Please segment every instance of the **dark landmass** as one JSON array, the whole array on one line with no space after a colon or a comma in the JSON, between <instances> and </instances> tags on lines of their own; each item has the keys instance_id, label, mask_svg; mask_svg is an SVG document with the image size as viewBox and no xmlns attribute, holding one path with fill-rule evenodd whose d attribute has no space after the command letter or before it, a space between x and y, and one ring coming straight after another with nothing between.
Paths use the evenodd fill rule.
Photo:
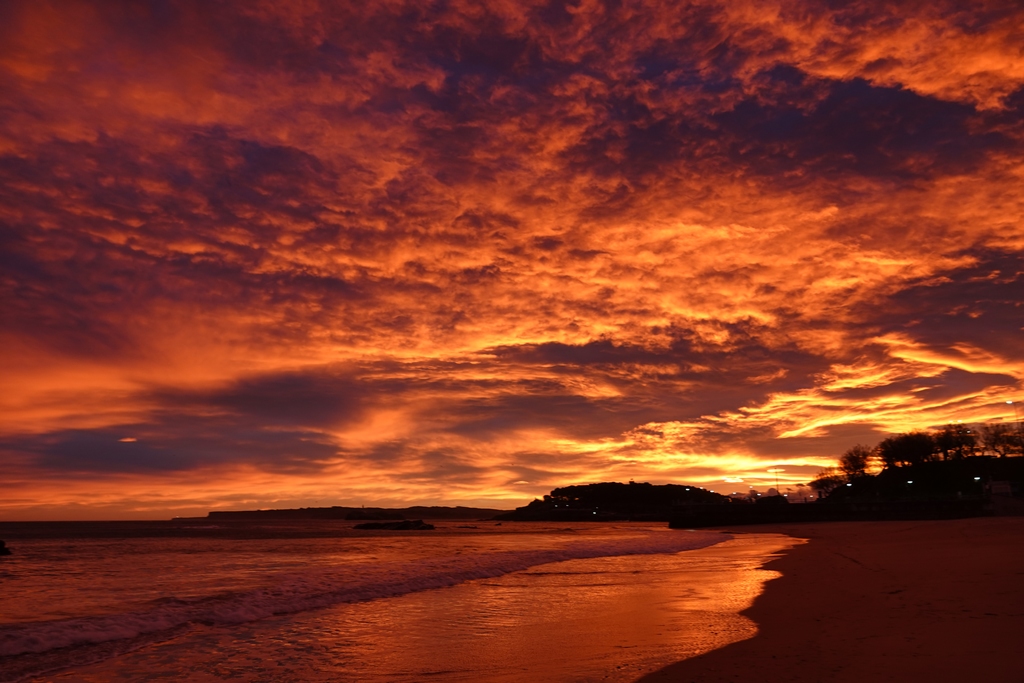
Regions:
<instances>
[{"instance_id":1,"label":"dark landmass","mask_svg":"<svg viewBox=\"0 0 1024 683\"><path fill-rule=\"evenodd\" d=\"M302 520L356 520L361 521L426 519L443 520L474 520L491 519L506 511L497 509L465 507L419 506L404 508L386 508L333 506L329 507L243 511L211 511L205 519L212 521L261 521L270 520L279 521Z\"/></svg>"},{"instance_id":2,"label":"dark landmass","mask_svg":"<svg viewBox=\"0 0 1024 683\"><path fill-rule=\"evenodd\" d=\"M587 521L627 521L668 522L672 528L695 528L728 525L805 522L952 519L1000 514L1024 514L1021 482L1024 482L1024 457L973 456L956 459L923 461L905 465L891 464L876 475L859 470L847 475L830 475L829 482L822 478L812 484L821 493L818 501L794 504L781 494L750 499L731 498L693 485L605 482L556 488L543 497L513 511L463 507L356 508L342 507L244 511L212 511L206 519L210 521L280 521L327 519L373 522L416 520Z\"/></svg>"},{"instance_id":3,"label":"dark landmass","mask_svg":"<svg viewBox=\"0 0 1024 683\"><path fill-rule=\"evenodd\" d=\"M835 479L819 500L809 503L790 503L782 496L763 497L755 503L733 499L728 506L679 505L674 510L669 523L672 528L693 528L775 523L860 521L936 520L998 515L1024 515L1021 483L1024 479L1024 458L1001 458L977 456L957 460L920 462L912 465L888 467L877 474L858 473Z\"/></svg>"},{"instance_id":4,"label":"dark landmass","mask_svg":"<svg viewBox=\"0 0 1024 683\"><path fill-rule=\"evenodd\" d=\"M422 520L404 520L395 522L367 522L358 524L354 526L355 529L366 530L387 530L406 531L411 530L415 531L434 530L436 526L426 523Z\"/></svg>"},{"instance_id":5,"label":"dark landmass","mask_svg":"<svg viewBox=\"0 0 1024 683\"><path fill-rule=\"evenodd\" d=\"M514 511L498 515L494 519L512 521L669 521L675 508L682 505L693 505L716 506L730 504L729 498L699 487L673 484L655 485L648 483L629 483L606 482L557 488L548 495Z\"/></svg>"},{"instance_id":6,"label":"dark landmass","mask_svg":"<svg viewBox=\"0 0 1024 683\"><path fill-rule=\"evenodd\" d=\"M921 462L913 465L887 468L874 475L854 475L828 493L826 500L832 502L867 499L916 500L987 498L993 494L1019 498L1021 494L1021 483L1024 479L1024 457L1005 457L976 456L957 460Z\"/></svg>"},{"instance_id":7,"label":"dark landmass","mask_svg":"<svg viewBox=\"0 0 1024 683\"><path fill-rule=\"evenodd\" d=\"M7 556L12 554L10 550L6 546L5 541L0 540L0 557Z\"/></svg>"}]
</instances>

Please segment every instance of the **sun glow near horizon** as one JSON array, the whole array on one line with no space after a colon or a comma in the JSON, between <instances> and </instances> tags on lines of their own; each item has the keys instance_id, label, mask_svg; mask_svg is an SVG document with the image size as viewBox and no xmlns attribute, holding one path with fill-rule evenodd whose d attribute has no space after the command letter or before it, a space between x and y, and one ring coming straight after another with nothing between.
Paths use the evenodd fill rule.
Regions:
<instances>
[{"instance_id":1,"label":"sun glow near horizon","mask_svg":"<svg viewBox=\"0 0 1024 683\"><path fill-rule=\"evenodd\" d=\"M603 480L679 482L731 493L735 478L758 487L804 483L851 445L952 422L1009 421L1024 378L1024 225L1024 65L1019 52L1021 8L949 10L957 3L886 9L857 3L831 12L807 2L731 3L702 0L684 9L670 3L587 4L562 13L541 2L427 10L414 3L190 8L172 1L164 14L91 2L19 5L0 29L0 74L9 108L0 132L4 315L0 445L6 476L0 519L166 516L226 508L369 504L462 504L513 507L562 485Z\"/></svg>"}]
</instances>

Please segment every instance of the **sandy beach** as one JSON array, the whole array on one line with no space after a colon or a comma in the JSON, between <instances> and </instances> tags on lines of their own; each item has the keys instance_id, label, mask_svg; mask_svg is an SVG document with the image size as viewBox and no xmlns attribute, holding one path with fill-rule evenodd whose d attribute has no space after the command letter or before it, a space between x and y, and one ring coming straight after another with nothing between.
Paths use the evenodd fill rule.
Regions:
<instances>
[{"instance_id":1,"label":"sandy beach","mask_svg":"<svg viewBox=\"0 0 1024 683\"><path fill-rule=\"evenodd\" d=\"M758 624L757 636L669 666L640 679L641 683L676 683L754 680L787 681L977 681L1024 682L1024 657L1021 653L1021 638L1024 633L1024 516L940 521L875 522L756 526L731 530L735 532L777 532L808 539L765 567L782 572L782 578L771 581L745 614Z\"/></svg>"}]
</instances>

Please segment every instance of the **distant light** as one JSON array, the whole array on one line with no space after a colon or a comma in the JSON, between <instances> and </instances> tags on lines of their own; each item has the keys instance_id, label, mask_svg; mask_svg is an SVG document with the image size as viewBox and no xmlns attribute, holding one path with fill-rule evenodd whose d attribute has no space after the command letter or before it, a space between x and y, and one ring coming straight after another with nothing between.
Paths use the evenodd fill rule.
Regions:
<instances>
[{"instance_id":1,"label":"distant light","mask_svg":"<svg viewBox=\"0 0 1024 683\"><path fill-rule=\"evenodd\" d=\"M592 514L596 515L597 513L595 510Z\"/></svg>"},{"instance_id":2,"label":"distant light","mask_svg":"<svg viewBox=\"0 0 1024 683\"><path fill-rule=\"evenodd\" d=\"M981 477L974 477L975 482L976 481L980 481Z\"/></svg>"},{"instance_id":3,"label":"distant light","mask_svg":"<svg viewBox=\"0 0 1024 683\"><path fill-rule=\"evenodd\" d=\"M120 441L118 442L127 443L132 443L137 441L138 440L134 437L126 437L118 440Z\"/></svg>"},{"instance_id":4,"label":"distant light","mask_svg":"<svg viewBox=\"0 0 1024 683\"><path fill-rule=\"evenodd\" d=\"M912 484L913 482L913 480L909 480L908 479L907 484Z\"/></svg>"}]
</instances>

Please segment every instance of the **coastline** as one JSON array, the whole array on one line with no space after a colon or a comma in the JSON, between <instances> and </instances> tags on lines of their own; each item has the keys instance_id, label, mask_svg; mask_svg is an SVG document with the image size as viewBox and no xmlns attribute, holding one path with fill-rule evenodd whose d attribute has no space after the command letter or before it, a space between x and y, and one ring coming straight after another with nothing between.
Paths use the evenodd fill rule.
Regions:
<instances>
[{"instance_id":1,"label":"coastline","mask_svg":"<svg viewBox=\"0 0 1024 683\"><path fill-rule=\"evenodd\" d=\"M850 522L762 525L726 530L732 533L780 533L807 540L764 566L783 575L769 582L750 608L742 613L758 624L757 636L671 665L643 677L637 683L680 683L748 680L753 677L779 682L852 681L963 680L1024 681L1024 662L1018 654L1024 618L1024 517L988 517L940 521Z\"/></svg>"},{"instance_id":2,"label":"coastline","mask_svg":"<svg viewBox=\"0 0 1024 683\"><path fill-rule=\"evenodd\" d=\"M228 536L215 529L187 525L188 536L168 535L171 522L116 526L127 534L117 539L108 525L95 536L81 536L79 526L65 527L63 537L48 523L41 538L24 535L5 585L4 608L0 626L0 681L57 679L101 683L144 680L156 675L175 680L294 680L314 683L424 681L518 683L525 680L630 682L647 671L754 635L755 623L740 615L775 574L761 566L797 541L785 535L674 531L648 524L581 523L568 527L536 522L465 530L455 523L428 535L352 531L350 522L311 521L301 525L285 523L268 536L263 523L233 524ZM239 567L256 580L239 584ZM63 576L58 586L48 577Z\"/></svg>"}]
</instances>

